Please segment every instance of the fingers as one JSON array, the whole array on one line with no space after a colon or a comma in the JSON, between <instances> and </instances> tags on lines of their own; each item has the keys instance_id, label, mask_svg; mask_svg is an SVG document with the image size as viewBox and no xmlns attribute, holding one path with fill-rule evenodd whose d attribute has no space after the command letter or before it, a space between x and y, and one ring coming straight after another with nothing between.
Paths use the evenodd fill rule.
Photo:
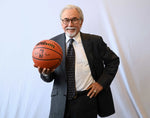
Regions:
<instances>
[{"instance_id":1,"label":"fingers","mask_svg":"<svg viewBox=\"0 0 150 118\"><path fill-rule=\"evenodd\" d=\"M52 70L48 68L42 68L38 67L38 69L39 73L44 74L49 74L54 71L54 69Z\"/></svg>"},{"instance_id":2,"label":"fingers","mask_svg":"<svg viewBox=\"0 0 150 118\"><path fill-rule=\"evenodd\" d=\"M90 90L87 95L88 96L91 98L93 97L95 93L94 92L94 88L92 83L87 89L88 90Z\"/></svg>"},{"instance_id":3,"label":"fingers","mask_svg":"<svg viewBox=\"0 0 150 118\"><path fill-rule=\"evenodd\" d=\"M91 97L89 98L95 97L96 91L95 91L92 89L91 88L87 95L87 96Z\"/></svg>"},{"instance_id":4,"label":"fingers","mask_svg":"<svg viewBox=\"0 0 150 118\"><path fill-rule=\"evenodd\" d=\"M85 90L88 90L92 88L92 83L91 85Z\"/></svg>"},{"instance_id":5,"label":"fingers","mask_svg":"<svg viewBox=\"0 0 150 118\"><path fill-rule=\"evenodd\" d=\"M50 72L50 69L48 68L43 68L43 69L42 73L47 74L51 73Z\"/></svg>"},{"instance_id":6,"label":"fingers","mask_svg":"<svg viewBox=\"0 0 150 118\"><path fill-rule=\"evenodd\" d=\"M38 67L39 74L40 73L42 73L43 68Z\"/></svg>"},{"instance_id":7,"label":"fingers","mask_svg":"<svg viewBox=\"0 0 150 118\"><path fill-rule=\"evenodd\" d=\"M103 88L99 83L95 82L96 83L92 83L87 89L88 90L90 90L87 95L88 96L91 98L94 97L98 96L97 95Z\"/></svg>"}]
</instances>

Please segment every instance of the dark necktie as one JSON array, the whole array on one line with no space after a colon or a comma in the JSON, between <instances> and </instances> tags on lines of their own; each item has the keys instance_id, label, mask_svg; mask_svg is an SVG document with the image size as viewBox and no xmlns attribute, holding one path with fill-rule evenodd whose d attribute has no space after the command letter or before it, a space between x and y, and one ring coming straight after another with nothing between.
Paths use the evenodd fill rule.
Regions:
<instances>
[{"instance_id":1,"label":"dark necktie","mask_svg":"<svg viewBox=\"0 0 150 118\"><path fill-rule=\"evenodd\" d=\"M67 53L66 61L66 65L67 79L67 85L68 83L67 87L68 85L67 90L67 94L68 100L71 100L75 95L75 90L76 92L75 85L75 52L72 44L74 40L75 39L71 39L68 41L70 41Z\"/></svg>"}]
</instances>

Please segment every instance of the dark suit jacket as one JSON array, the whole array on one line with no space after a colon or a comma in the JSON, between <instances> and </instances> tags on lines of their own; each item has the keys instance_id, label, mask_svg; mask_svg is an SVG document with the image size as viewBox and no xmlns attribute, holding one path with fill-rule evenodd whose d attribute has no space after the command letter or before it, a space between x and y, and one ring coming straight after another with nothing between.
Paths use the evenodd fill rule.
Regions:
<instances>
[{"instance_id":1,"label":"dark suit jacket","mask_svg":"<svg viewBox=\"0 0 150 118\"><path fill-rule=\"evenodd\" d=\"M115 112L114 107L110 86L111 83L116 74L118 67L119 63L119 59L113 51L109 49L105 43L103 41L102 37L94 35L81 33L81 38L83 45L89 64L92 75L95 80L96 81L104 87L104 89L97 95L98 105L98 114L103 117L108 116L114 113ZM66 40L65 35L64 33L50 39L55 41L62 47L63 53L63 59L61 64L56 69L56 70L47 77L46 77L41 74L41 78L45 81L48 82L52 82L50 81L54 80L53 88L51 96L51 105L50 118L63 118L65 110L66 99L67 91L67 82L65 66L66 45Z\"/></svg>"}]
</instances>

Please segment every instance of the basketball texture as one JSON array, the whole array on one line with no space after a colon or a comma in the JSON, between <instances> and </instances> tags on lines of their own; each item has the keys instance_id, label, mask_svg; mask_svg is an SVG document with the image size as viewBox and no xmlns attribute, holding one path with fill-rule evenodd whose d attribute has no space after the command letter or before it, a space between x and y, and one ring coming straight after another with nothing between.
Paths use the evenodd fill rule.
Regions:
<instances>
[{"instance_id":1,"label":"basketball texture","mask_svg":"<svg viewBox=\"0 0 150 118\"><path fill-rule=\"evenodd\" d=\"M36 44L32 52L32 57L34 64L35 67L39 67L38 66L42 68L45 68L56 69L61 63L63 55L62 50L59 44L56 42L52 40L43 40Z\"/></svg>"}]
</instances>

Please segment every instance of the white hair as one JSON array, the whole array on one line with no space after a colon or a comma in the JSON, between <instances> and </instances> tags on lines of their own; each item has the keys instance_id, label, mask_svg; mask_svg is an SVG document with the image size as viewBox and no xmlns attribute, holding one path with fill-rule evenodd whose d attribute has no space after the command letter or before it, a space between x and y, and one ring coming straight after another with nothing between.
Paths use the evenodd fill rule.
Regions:
<instances>
[{"instance_id":1,"label":"white hair","mask_svg":"<svg viewBox=\"0 0 150 118\"><path fill-rule=\"evenodd\" d=\"M73 5L69 5L65 6L62 10L60 14L60 19L62 16L63 12L67 9L76 9L78 11L80 19L83 20L84 18L82 10L77 6Z\"/></svg>"}]
</instances>

